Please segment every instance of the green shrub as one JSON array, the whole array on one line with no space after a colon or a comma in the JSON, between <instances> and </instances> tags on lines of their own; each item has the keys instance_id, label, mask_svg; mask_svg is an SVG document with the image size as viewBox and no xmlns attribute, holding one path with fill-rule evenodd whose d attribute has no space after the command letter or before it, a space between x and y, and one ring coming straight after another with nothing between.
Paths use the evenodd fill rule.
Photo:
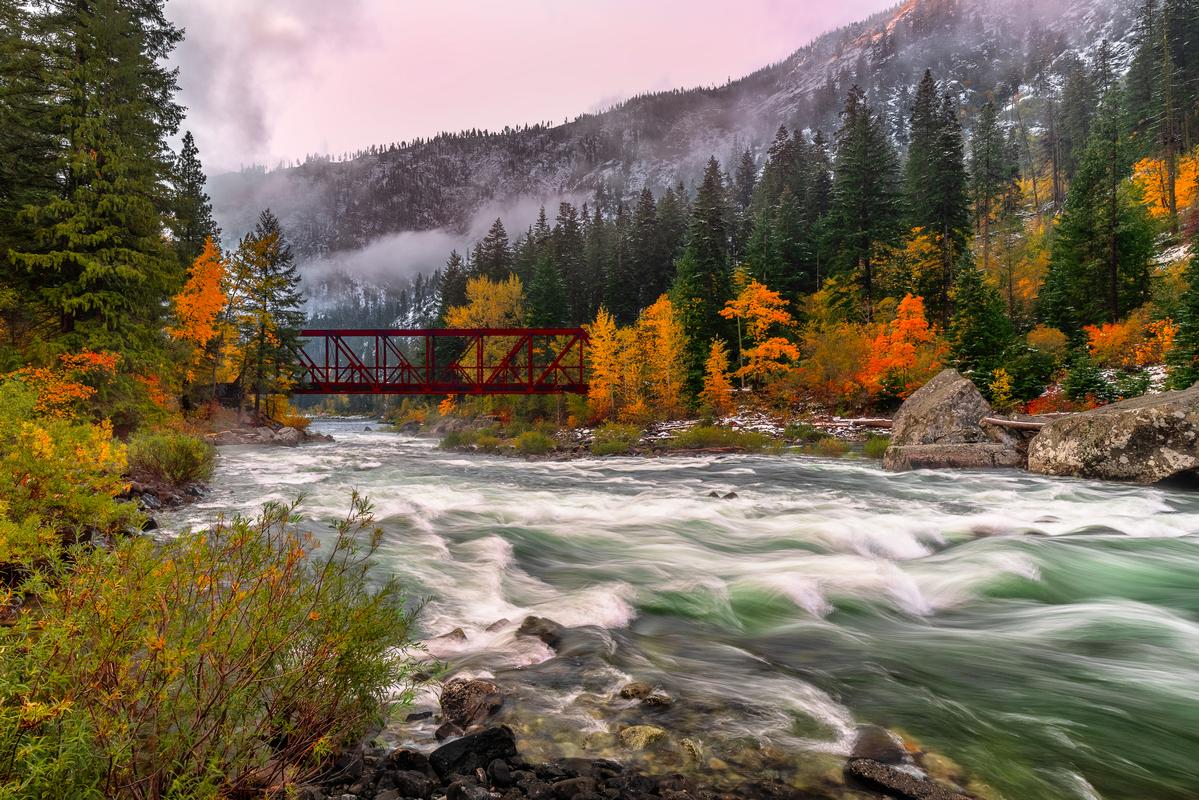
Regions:
<instances>
[{"instance_id":1,"label":"green shrub","mask_svg":"<svg viewBox=\"0 0 1199 800\"><path fill-rule=\"evenodd\" d=\"M593 439L590 449L594 455L603 456L623 454L628 453L639 443L642 431L636 426L627 424L611 423L606 423L595 430Z\"/></svg>"},{"instance_id":2,"label":"green shrub","mask_svg":"<svg viewBox=\"0 0 1199 800\"><path fill-rule=\"evenodd\" d=\"M831 436L827 436L811 444L811 449L818 455L828 457L837 457L845 455L849 450L849 445L844 440Z\"/></svg>"},{"instance_id":3,"label":"green shrub","mask_svg":"<svg viewBox=\"0 0 1199 800\"><path fill-rule=\"evenodd\" d=\"M700 425L681 432L668 441L668 448L681 450L688 449L735 448L753 451L761 450L772 444L770 437L755 431L743 431L727 428Z\"/></svg>"},{"instance_id":4,"label":"green shrub","mask_svg":"<svg viewBox=\"0 0 1199 800\"><path fill-rule=\"evenodd\" d=\"M143 798L203 798L263 796L267 786L313 778L323 757L366 734L394 702L407 703L416 687L416 664L407 641L413 619L395 582L380 583L369 567L380 540L367 503L355 495L351 513L322 544L297 529L295 506L268 505L257 520L239 519L159 543L140 536L123 540L111 550L78 551L72 567L53 575L56 589L0 636L0 797Z\"/></svg>"},{"instance_id":5,"label":"green shrub","mask_svg":"<svg viewBox=\"0 0 1199 800\"><path fill-rule=\"evenodd\" d=\"M539 431L531 430L521 434L515 441L516 447L520 452L526 455L542 455L555 449L556 443L553 438Z\"/></svg>"},{"instance_id":6,"label":"green shrub","mask_svg":"<svg viewBox=\"0 0 1199 800\"><path fill-rule=\"evenodd\" d=\"M502 440L497 436L491 433L481 432L475 438L474 445L480 450L484 452L496 452L502 448Z\"/></svg>"},{"instance_id":7,"label":"green shrub","mask_svg":"<svg viewBox=\"0 0 1199 800\"><path fill-rule=\"evenodd\" d=\"M211 445L195 437L176 432L148 432L137 434L130 439L128 447L130 473L136 477L166 482L174 487L205 480L211 476L213 470L215 451Z\"/></svg>"},{"instance_id":8,"label":"green shrub","mask_svg":"<svg viewBox=\"0 0 1199 800\"><path fill-rule=\"evenodd\" d=\"M827 437L827 434L809 424L803 423L793 423L786 426L783 434L784 438L790 441L796 441L804 443L810 443L815 442Z\"/></svg>"},{"instance_id":9,"label":"green shrub","mask_svg":"<svg viewBox=\"0 0 1199 800\"><path fill-rule=\"evenodd\" d=\"M876 435L867 435L863 449L864 453L868 458L881 459L885 453L889 446L889 437Z\"/></svg>"},{"instance_id":10,"label":"green shrub","mask_svg":"<svg viewBox=\"0 0 1199 800\"><path fill-rule=\"evenodd\" d=\"M440 449L453 450L463 449L475 444L478 438L478 432L470 430L465 430L461 431L449 431L444 435L439 443Z\"/></svg>"}]
</instances>

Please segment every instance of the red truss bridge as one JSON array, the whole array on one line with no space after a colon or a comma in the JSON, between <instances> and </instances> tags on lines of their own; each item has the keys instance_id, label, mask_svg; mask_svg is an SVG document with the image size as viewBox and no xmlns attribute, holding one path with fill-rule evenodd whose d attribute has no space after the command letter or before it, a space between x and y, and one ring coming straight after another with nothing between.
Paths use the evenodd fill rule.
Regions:
<instances>
[{"instance_id":1,"label":"red truss bridge","mask_svg":"<svg viewBox=\"0 0 1199 800\"><path fill-rule=\"evenodd\" d=\"M586 332L579 328L561 329L488 328L479 329L308 329L301 331L302 343L296 354L299 365L295 394L382 394L425 395L457 394L530 395L586 393L585 368Z\"/></svg>"}]
</instances>

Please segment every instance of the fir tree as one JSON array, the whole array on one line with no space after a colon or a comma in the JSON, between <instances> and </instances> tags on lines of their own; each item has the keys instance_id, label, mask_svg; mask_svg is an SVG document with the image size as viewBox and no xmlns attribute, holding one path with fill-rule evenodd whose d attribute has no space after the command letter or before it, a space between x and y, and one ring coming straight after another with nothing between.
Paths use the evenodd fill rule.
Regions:
<instances>
[{"instance_id":1,"label":"fir tree","mask_svg":"<svg viewBox=\"0 0 1199 800\"><path fill-rule=\"evenodd\" d=\"M934 237L940 252L941 274L932 302L934 313L946 324L949 316L949 291L953 281L953 268L964 248L969 221L962 135L957 118L957 106L950 96L938 99L937 88L930 71L926 71L918 88L911 123L911 143L906 170L906 199L909 229L920 228Z\"/></svg>"},{"instance_id":2,"label":"fir tree","mask_svg":"<svg viewBox=\"0 0 1199 800\"><path fill-rule=\"evenodd\" d=\"M653 195L649 188L645 187L640 194L631 219L628 238L628 260L630 267L628 274L632 286L628 292L634 307L633 316L668 289L669 263L662 253L662 238L658 223L657 210ZM613 306L612 310L619 320L623 316Z\"/></svg>"},{"instance_id":3,"label":"fir tree","mask_svg":"<svg viewBox=\"0 0 1199 800\"><path fill-rule=\"evenodd\" d=\"M876 292L875 279L875 250L881 244L893 244L898 237L900 204L899 199L899 173L897 159L877 116L867 105L864 92L855 85L849 93L837 138L830 218L830 236L839 250L841 268L855 271L860 293L862 313L866 319L872 319Z\"/></svg>"},{"instance_id":4,"label":"fir tree","mask_svg":"<svg viewBox=\"0 0 1199 800\"><path fill-rule=\"evenodd\" d=\"M182 263L189 264L203 251L206 240L210 238L219 241L220 232L212 216L212 207L209 197L204 189L206 180L192 133L188 130L183 137L181 151L173 170L172 229L176 254Z\"/></svg>"},{"instance_id":5,"label":"fir tree","mask_svg":"<svg viewBox=\"0 0 1199 800\"><path fill-rule=\"evenodd\" d=\"M1051 325L1077 338L1083 326L1105 320L1113 322L1145 301L1148 290L1149 264L1153 249L1153 225L1146 208L1121 185L1128 168L1127 144L1119 126L1119 113L1113 91L1109 96L1082 159L1054 237L1050 268L1039 299L1043 316Z\"/></svg>"},{"instance_id":6,"label":"fir tree","mask_svg":"<svg viewBox=\"0 0 1199 800\"><path fill-rule=\"evenodd\" d=\"M694 203L686 247L678 262L671 300L679 313L688 338L685 360L690 392L695 395L702 387L706 359L713 339L724 334L729 325L718 315L731 295L730 268L728 259L729 241L726 208L726 196L719 163L712 157L708 163Z\"/></svg>"},{"instance_id":7,"label":"fir tree","mask_svg":"<svg viewBox=\"0 0 1199 800\"><path fill-rule=\"evenodd\" d=\"M241 240L235 260L235 283L244 299L240 323L245 344L246 358L242 373L242 384L249 382L254 398L253 410L260 413L262 396L282 390L291 376L294 352L305 317L302 308L303 299L299 289L300 279L294 263L294 255L275 215L268 209L261 213L254 229Z\"/></svg>"},{"instance_id":8,"label":"fir tree","mask_svg":"<svg viewBox=\"0 0 1199 800\"><path fill-rule=\"evenodd\" d=\"M994 104L988 101L982 108L976 121L971 142L971 186L973 197L977 232L982 245L982 269L990 275L991 266L992 224L999 199L1014 179L1015 167L1009 160L1010 152L1004 132L998 122Z\"/></svg>"},{"instance_id":9,"label":"fir tree","mask_svg":"<svg viewBox=\"0 0 1199 800\"><path fill-rule=\"evenodd\" d=\"M559 207L555 226L551 235L553 256L565 287L568 307L567 316L572 324L579 324L592 318L599 303L599 293L602 289L602 284L596 285L595 278L586 270L585 244L578 212L574 205L564 201Z\"/></svg>"},{"instance_id":10,"label":"fir tree","mask_svg":"<svg viewBox=\"0 0 1199 800\"><path fill-rule=\"evenodd\" d=\"M542 249L537 258L534 270L527 291L527 307L528 323L531 327L542 328L555 328L564 326L564 318L567 307L566 296L560 271L548 249Z\"/></svg>"},{"instance_id":11,"label":"fir tree","mask_svg":"<svg viewBox=\"0 0 1199 800\"><path fill-rule=\"evenodd\" d=\"M1199 241L1192 248L1192 255L1186 274L1188 287L1182 298L1178 323L1179 329L1175 337L1174 344L1167 357L1167 362L1169 369L1169 387L1175 389L1185 389L1199 382Z\"/></svg>"},{"instance_id":12,"label":"fir tree","mask_svg":"<svg viewBox=\"0 0 1199 800\"><path fill-rule=\"evenodd\" d=\"M70 0L46 0L34 23L35 33L45 45L47 90L54 97L52 113L68 149L62 152L61 187L56 195L30 205L20 217L37 228L36 240L9 254L15 266L33 276L29 300L39 304L57 317L59 331L69 339L68 346L131 351L158 346L166 300L182 283L184 270L162 236L168 199L165 190L172 166L165 140L177 129L182 110L174 101L176 73L162 66L182 34L166 20L160 0L132 4L118 0L97 0L85 6Z\"/></svg>"},{"instance_id":13,"label":"fir tree","mask_svg":"<svg viewBox=\"0 0 1199 800\"><path fill-rule=\"evenodd\" d=\"M486 235L476 246L472 264L474 275L484 277L497 283L505 280L512 271L512 255L508 236L501 219L497 217Z\"/></svg>"},{"instance_id":14,"label":"fir tree","mask_svg":"<svg viewBox=\"0 0 1199 800\"><path fill-rule=\"evenodd\" d=\"M1014 328L1004 312L1003 302L998 292L972 258L967 256L959 269L954 289L955 312L948 330L951 352L960 369L984 385L989 381L992 371L1001 366L1003 353L1012 343L1015 337Z\"/></svg>"},{"instance_id":15,"label":"fir tree","mask_svg":"<svg viewBox=\"0 0 1199 800\"><path fill-rule=\"evenodd\" d=\"M457 250L453 250L447 260L441 279L441 285L438 318L443 321L449 308L464 305L466 301L466 287L468 276L468 271L464 262Z\"/></svg>"}]
</instances>

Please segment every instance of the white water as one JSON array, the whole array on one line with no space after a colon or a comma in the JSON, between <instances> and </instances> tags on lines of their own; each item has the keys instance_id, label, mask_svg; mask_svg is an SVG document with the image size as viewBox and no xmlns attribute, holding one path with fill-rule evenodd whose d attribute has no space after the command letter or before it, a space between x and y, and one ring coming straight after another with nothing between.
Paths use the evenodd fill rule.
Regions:
<instances>
[{"instance_id":1,"label":"white water","mask_svg":"<svg viewBox=\"0 0 1199 800\"><path fill-rule=\"evenodd\" d=\"M544 462L444 453L429 440L364 430L362 421L325 424L338 442L294 448L223 448L211 497L168 522L171 526L201 525L218 513L252 513L265 501L307 496L303 508L316 525L344 514L354 488L370 497L386 536L379 569L398 575L414 596L430 599L420 618L429 637L462 627L467 639L430 641L429 652L457 667L539 687L529 702L579 737L578 747L595 746L586 734L613 727L598 707L628 678L657 681L682 700L666 721L703 739L712 752L733 760L744 741L845 754L859 720L898 727L971 767L1011 797L1199 798L1199 496L1178 491L1043 479L1016 472L884 474L872 462L771 456L720 456ZM513 633L528 613L603 629L600 665L589 678L561 679L541 642Z\"/></svg>"}]
</instances>

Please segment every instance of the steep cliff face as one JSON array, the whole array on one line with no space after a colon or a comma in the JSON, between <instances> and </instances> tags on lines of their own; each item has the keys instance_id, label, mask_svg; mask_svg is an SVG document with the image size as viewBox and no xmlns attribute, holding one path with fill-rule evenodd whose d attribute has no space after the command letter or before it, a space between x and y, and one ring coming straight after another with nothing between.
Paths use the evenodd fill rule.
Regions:
<instances>
[{"instance_id":1,"label":"steep cliff face","mask_svg":"<svg viewBox=\"0 0 1199 800\"><path fill-rule=\"evenodd\" d=\"M344 162L314 161L290 169L249 171L212 177L210 188L219 222L230 237L247 229L261 208L270 207L279 215L302 261L335 257L397 232L443 230L459 235L467 233L473 220L522 197L553 202L564 196L589 196L601 188L612 199L627 199L644 185L660 188L680 180L691 184L711 154L727 165L746 147L761 155L779 124L833 133L845 92L852 83L862 85L885 115L897 142L904 144L912 88L927 67L959 93L968 112L992 96L1001 103L1015 95L1055 91L1071 52L1084 54L1105 39L1112 41L1116 62L1124 58L1136 0L911 0L899 7L821 37L783 61L722 87L671 91L636 97L604 113L584 116L563 125L441 135L429 140L374 148Z\"/></svg>"}]
</instances>

